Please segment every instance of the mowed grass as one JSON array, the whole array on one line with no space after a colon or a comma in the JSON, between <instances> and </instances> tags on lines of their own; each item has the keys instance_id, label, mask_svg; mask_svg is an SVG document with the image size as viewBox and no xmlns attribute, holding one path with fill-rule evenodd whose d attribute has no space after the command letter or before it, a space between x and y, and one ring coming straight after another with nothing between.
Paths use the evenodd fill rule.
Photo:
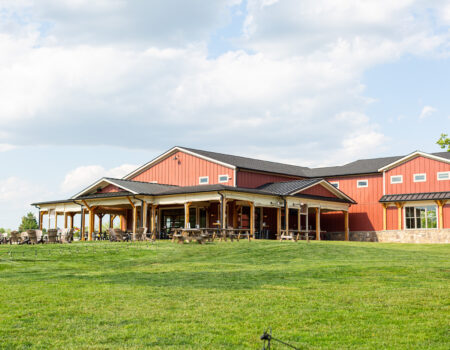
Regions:
<instances>
[{"instance_id":1,"label":"mowed grass","mask_svg":"<svg viewBox=\"0 0 450 350\"><path fill-rule=\"evenodd\" d=\"M307 242L241 241L201 245L191 244L181 245L169 242L145 243L75 243L70 245L0 246L0 348L5 349L124 349L260 349L262 344L258 337L270 326L274 336L303 349L449 349L450 283L449 245L419 245L343 242ZM273 349L286 349L274 342Z\"/></svg>"}]
</instances>

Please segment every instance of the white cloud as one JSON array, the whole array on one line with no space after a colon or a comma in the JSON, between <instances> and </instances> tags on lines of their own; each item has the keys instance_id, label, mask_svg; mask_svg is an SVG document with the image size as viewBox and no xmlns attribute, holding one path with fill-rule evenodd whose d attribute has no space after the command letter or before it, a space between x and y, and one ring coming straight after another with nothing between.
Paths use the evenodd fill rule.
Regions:
<instances>
[{"instance_id":1,"label":"white cloud","mask_svg":"<svg viewBox=\"0 0 450 350\"><path fill-rule=\"evenodd\" d=\"M15 146L10 144L0 143L0 152L5 152L13 149L16 148Z\"/></svg>"},{"instance_id":2,"label":"white cloud","mask_svg":"<svg viewBox=\"0 0 450 350\"><path fill-rule=\"evenodd\" d=\"M419 116L419 119L424 119L429 117L434 113L438 110L437 109L431 106L424 106Z\"/></svg>"},{"instance_id":3,"label":"white cloud","mask_svg":"<svg viewBox=\"0 0 450 350\"><path fill-rule=\"evenodd\" d=\"M66 194L73 194L92 184L92 183L101 178L104 177L120 178L136 169L137 166L129 164L124 164L117 167L110 169L106 169L103 167L98 165L82 166L70 171L71 172L67 173L60 187L61 191Z\"/></svg>"}]
</instances>

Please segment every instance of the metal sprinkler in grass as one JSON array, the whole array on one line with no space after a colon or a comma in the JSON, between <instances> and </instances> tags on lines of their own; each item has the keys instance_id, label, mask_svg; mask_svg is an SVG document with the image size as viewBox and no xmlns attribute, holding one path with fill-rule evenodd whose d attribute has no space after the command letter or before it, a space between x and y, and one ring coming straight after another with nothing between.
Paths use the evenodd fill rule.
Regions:
<instances>
[{"instance_id":1,"label":"metal sprinkler in grass","mask_svg":"<svg viewBox=\"0 0 450 350\"><path fill-rule=\"evenodd\" d=\"M264 331L263 335L259 338L263 341L263 345L262 350L270 350L271 348L271 343L272 341L277 342L284 345L289 348L299 350L301 349L294 346L276 338L272 337L272 331L270 327L268 330Z\"/></svg>"}]
</instances>

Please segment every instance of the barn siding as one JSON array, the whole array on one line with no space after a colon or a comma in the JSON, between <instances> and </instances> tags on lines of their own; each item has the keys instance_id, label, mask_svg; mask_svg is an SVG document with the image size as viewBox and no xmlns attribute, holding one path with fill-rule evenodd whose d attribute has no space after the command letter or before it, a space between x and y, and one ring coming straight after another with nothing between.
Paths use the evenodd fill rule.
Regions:
<instances>
[{"instance_id":1,"label":"barn siding","mask_svg":"<svg viewBox=\"0 0 450 350\"><path fill-rule=\"evenodd\" d=\"M371 231L382 230L383 226L382 218L383 212L382 206L378 201L382 197L383 189L382 174L371 174L373 175L349 176L335 177L327 178L328 181L339 182L339 189L357 202L357 205L352 205L349 209L349 229L352 231ZM336 214L334 221L330 219L329 230L338 231L342 224L343 220L343 213ZM364 188L357 188L357 180L368 179L368 187ZM335 222L336 227L333 226L332 222ZM323 214L323 216L328 215L332 214Z\"/></svg>"},{"instance_id":2,"label":"barn siding","mask_svg":"<svg viewBox=\"0 0 450 350\"><path fill-rule=\"evenodd\" d=\"M450 171L450 164L423 157L417 157L387 171L386 172L386 194L418 193L433 192L450 191L450 180L445 180L437 181L437 174L439 172ZM426 182L413 182L413 174L426 173ZM390 176L403 175L403 183L399 184L390 184Z\"/></svg>"},{"instance_id":3,"label":"barn siding","mask_svg":"<svg viewBox=\"0 0 450 350\"><path fill-rule=\"evenodd\" d=\"M311 187L305 190L300 192L302 194L314 195L326 197L338 198L335 194L330 191L320 184L318 184L316 185Z\"/></svg>"},{"instance_id":4,"label":"barn siding","mask_svg":"<svg viewBox=\"0 0 450 350\"><path fill-rule=\"evenodd\" d=\"M239 171L237 174L237 187L250 188L256 188L263 185L268 183L281 182L302 179L301 177L284 176L280 175L260 173L248 171Z\"/></svg>"},{"instance_id":5,"label":"barn siding","mask_svg":"<svg viewBox=\"0 0 450 350\"><path fill-rule=\"evenodd\" d=\"M118 187L114 185L110 184L111 185L108 185L99 192L104 193L111 193L115 192L124 191Z\"/></svg>"},{"instance_id":6,"label":"barn siding","mask_svg":"<svg viewBox=\"0 0 450 350\"><path fill-rule=\"evenodd\" d=\"M135 176L132 180L137 181L149 182L156 181L156 183L183 186L193 186L199 184L199 177L204 176L209 176L209 184L218 184L218 175L229 175L229 181L221 184L233 186L234 182L234 170L229 168L200 158L183 152L178 152L166 158L145 171Z\"/></svg>"}]
</instances>

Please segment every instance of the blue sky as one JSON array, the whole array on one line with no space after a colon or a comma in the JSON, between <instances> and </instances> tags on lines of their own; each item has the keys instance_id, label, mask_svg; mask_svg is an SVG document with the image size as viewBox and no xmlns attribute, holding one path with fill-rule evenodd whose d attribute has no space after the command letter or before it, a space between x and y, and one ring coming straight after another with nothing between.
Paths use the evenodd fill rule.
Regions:
<instances>
[{"instance_id":1,"label":"blue sky","mask_svg":"<svg viewBox=\"0 0 450 350\"><path fill-rule=\"evenodd\" d=\"M119 177L175 145L206 149L310 166L341 164L361 158L406 154L417 149L429 152L441 151L435 143L441 132L450 133L450 1L383 0L362 2L355 0L250 0L184 1L178 0L135 2L120 0L2 0L0 8L0 227L16 228L31 202L69 197L101 176Z\"/></svg>"}]
</instances>

